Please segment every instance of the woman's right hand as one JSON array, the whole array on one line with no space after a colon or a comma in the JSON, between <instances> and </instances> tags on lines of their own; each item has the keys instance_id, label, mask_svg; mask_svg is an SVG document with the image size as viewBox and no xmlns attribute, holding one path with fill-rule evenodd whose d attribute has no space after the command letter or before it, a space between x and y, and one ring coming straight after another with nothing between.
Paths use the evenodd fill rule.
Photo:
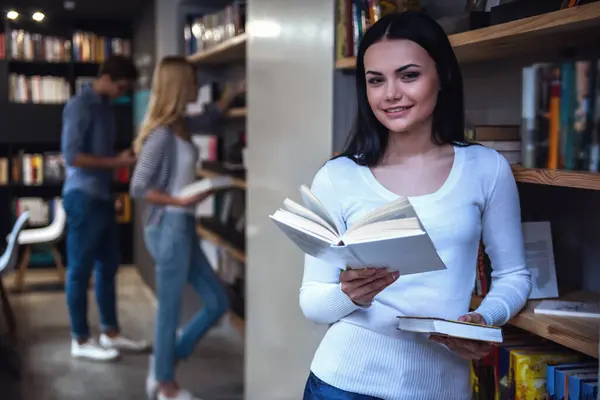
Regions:
<instances>
[{"instance_id":1,"label":"woman's right hand","mask_svg":"<svg viewBox=\"0 0 600 400\"><path fill-rule=\"evenodd\" d=\"M356 304L362 306L366 306L370 305L376 295L397 280L399 276L399 272L390 272L383 268L352 269L348 268L340 274L341 290Z\"/></svg>"}]
</instances>

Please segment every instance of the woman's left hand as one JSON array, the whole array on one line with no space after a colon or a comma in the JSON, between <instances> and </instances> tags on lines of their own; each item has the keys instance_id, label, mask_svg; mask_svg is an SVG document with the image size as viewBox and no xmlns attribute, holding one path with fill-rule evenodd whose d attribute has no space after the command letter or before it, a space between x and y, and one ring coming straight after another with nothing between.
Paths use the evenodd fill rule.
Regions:
<instances>
[{"instance_id":1,"label":"woman's left hand","mask_svg":"<svg viewBox=\"0 0 600 400\"><path fill-rule=\"evenodd\" d=\"M478 360L483 358L489 354L492 348L492 344L487 342L478 341L435 335L431 335L429 340L445 345L463 359L470 360ZM486 325L485 319L479 313L470 313L460 317L458 320L464 322L468 322L482 325Z\"/></svg>"}]
</instances>

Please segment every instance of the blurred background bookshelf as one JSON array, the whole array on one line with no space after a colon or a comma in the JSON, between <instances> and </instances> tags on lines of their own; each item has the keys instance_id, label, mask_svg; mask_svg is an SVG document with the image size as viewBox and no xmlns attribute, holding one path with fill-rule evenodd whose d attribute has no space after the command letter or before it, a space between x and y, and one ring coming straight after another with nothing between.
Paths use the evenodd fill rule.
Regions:
<instances>
[{"instance_id":1,"label":"blurred background bookshelf","mask_svg":"<svg viewBox=\"0 0 600 400\"><path fill-rule=\"evenodd\" d=\"M52 210L53 199L61 196L64 170L60 147L63 109L67 101L97 76L101 63L111 54L131 55L131 23L100 23L92 20L84 21L46 17L38 21L23 17L11 19L9 13L4 14L0 35L0 129L0 207L6 211L0 225L0 234L6 235L20 212L26 209L35 214L29 227L40 227L50 224L54 214ZM115 171L113 191L120 229L121 261L125 264L133 263L132 236L132 204L128 196L129 170ZM129 147L133 136L133 113L131 92L114 102L117 127L117 151ZM51 267L54 262L47 248L34 249L29 266ZM64 238L57 246L66 264Z\"/></svg>"},{"instance_id":2,"label":"blurred background bookshelf","mask_svg":"<svg viewBox=\"0 0 600 400\"><path fill-rule=\"evenodd\" d=\"M247 113L245 96L238 96L222 120L217 132L194 132L193 140L201 151L198 167L198 178L202 179L225 175L233 177L233 187L208 199L197 207L197 232L201 239L205 250L214 261L214 267L227 286L230 294L232 316L238 321L237 326L242 326L245 315L246 237L246 168L244 158L247 146L246 137L246 117ZM186 15L183 35L185 56L196 67L202 85L197 104L191 105L188 110L189 116L202 112L204 104L218 100L226 85L246 79L246 1L232 1L223 6L212 6L211 2L203 1L206 12Z\"/></svg>"}]
</instances>

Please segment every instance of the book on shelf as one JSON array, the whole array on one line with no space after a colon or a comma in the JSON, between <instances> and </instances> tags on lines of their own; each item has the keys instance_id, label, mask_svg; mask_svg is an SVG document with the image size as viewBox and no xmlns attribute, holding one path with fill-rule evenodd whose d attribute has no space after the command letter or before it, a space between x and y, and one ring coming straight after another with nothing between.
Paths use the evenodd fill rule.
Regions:
<instances>
[{"instance_id":1,"label":"book on shelf","mask_svg":"<svg viewBox=\"0 0 600 400\"><path fill-rule=\"evenodd\" d=\"M528 300L555 298L559 295L550 222L546 221L538 222L523 222L522 227L523 239L525 247L525 254L527 266L531 273L532 277L532 289ZM477 270L475 290L475 294L482 297L486 296L491 286L491 274L493 267L491 261L483 249L483 244L480 244L477 266Z\"/></svg>"},{"instance_id":2,"label":"book on shelf","mask_svg":"<svg viewBox=\"0 0 600 400\"><path fill-rule=\"evenodd\" d=\"M405 275L442 270L446 268L408 199L404 197L378 208L365 215L343 233L343 227L337 225L334 219L320 200L304 185L299 188L305 206L285 198L283 206L270 216L282 232L306 254L341 267L360 268L386 268Z\"/></svg>"},{"instance_id":3,"label":"book on shelf","mask_svg":"<svg viewBox=\"0 0 600 400\"><path fill-rule=\"evenodd\" d=\"M478 143L481 145L491 148L499 152L511 164L520 164L522 161L522 145L520 135L520 127L517 125L476 125L465 128L465 136L467 140Z\"/></svg>"},{"instance_id":4,"label":"book on shelf","mask_svg":"<svg viewBox=\"0 0 600 400\"><path fill-rule=\"evenodd\" d=\"M439 318L406 316L398 316L398 329L403 331L453 337L457 338L495 343L502 343L503 339L502 331L501 327L483 325Z\"/></svg>"},{"instance_id":5,"label":"book on shelf","mask_svg":"<svg viewBox=\"0 0 600 400\"><path fill-rule=\"evenodd\" d=\"M52 104L63 104L67 102L70 97L70 87L69 83L65 78L50 76L28 76L11 73L9 76L9 101L15 103Z\"/></svg>"},{"instance_id":6,"label":"book on shelf","mask_svg":"<svg viewBox=\"0 0 600 400\"><path fill-rule=\"evenodd\" d=\"M2 40L4 49L9 49L7 56L13 59L27 61L66 62L71 61L71 42L70 40L50 35L45 35L34 33L21 29L13 29L5 33Z\"/></svg>"},{"instance_id":7,"label":"book on shelf","mask_svg":"<svg viewBox=\"0 0 600 400\"><path fill-rule=\"evenodd\" d=\"M540 168L574 170L600 172L600 139L598 135L598 121L600 117L600 87L598 83L600 68L599 59L579 59L560 62L540 62L524 67L522 73L522 136L523 166L527 168Z\"/></svg>"},{"instance_id":8,"label":"book on shelf","mask_svg":"<svg viewBox=\"0 0 600 400\"><path fill-rule=\"evenodd\" d=\"M89 62L102 63L112 55L117 55L131 56L131 41L127 39L116 37L111 37L99 35L92 32L78 31L73 33L73 50L74 60L80 62Z\"/></svg>"},{"instance_id":9,"label":"book on shelf","mask_svg":"<svg viewBox=\"0 0 600 400\"><path fill-rule=\"evenodd\" d=\"M206 51L222 42L232 38L245 32L247 5L247 0L235 0L230 4L216 12L199 16L187 16L184 28L184 43L186 55L191 55L199 51Z\"/></svg>"},{"instance_id":10,"label":"book on shelf","mask_svg":"<svg viewBox=\"0 0 600 400\"><path fill-rule=\"evenodd\" d=\"M351 57L356 56L358 49L358 45L369 27L385 15L408 9L420 9L418 2L413 1L409 2L400 2L393 0L372 0L368 2L364 1L344 0L336 0L336 46L335 53L336 59Z\"/></svg>"},{"instance_id":11,"label":"book on shelf","mask_svg":"<svg viewBox=\"0 0 600 400\"><path fill-rule=\"evenodd\" d=\"M58 200L54 198L50 199L39 197L16 197L11 200L13 212L16 217L20 216L23 212L27 211L30 213L30 217L28 221L28 227L33 228L48 226L54 219L57 211L56 207L58 206Z\"/></svg>"},{"instance_id":12,"label":"book on shelf","mask_svg":"<svg viewBox=\"0 0 600 400\"><path fill-rule=\"evenodd\" d=\"M532 275L532 289L529 298L529 300L555 298L559 296L558 284L556 274L556 269L551 229L551 225L549 221L540 221L538 222L526 222L522 223L522 229L525 246L525 252L527 265Z\"/></svg>"},{"instance_id":13,"label":"book on shelf","mask_svg":"<svg viewBox=\"0 0 600 400\"><path fill-rule=\"evenodd\" d=\"M542 300L534 309L534 313L539 314L564 317L595 318L600 318L600 302L596 301L577 301L555 300Z\"/></svg>"},{"instance_id":14,"label":"book on shelf","mask_svg":"<svg viewBox=\"0 0 600 400\"><path fill-rule=\"evenodd\" d=\"M9 181L9 171L8 158L4 157L0 157L0 186L8 185Z\"/></svg>"},{"instance_id":15,"label":"book on shelf","mask_svg":"<svg viewBox=\"0 0 600 400\"><path fill-rule=\"evenodd\" d=\"M115 193L114 196L114 205L115 209L116 219L118 223L127 223L131 222L132 213L131 206L131 199L129 193Z\"/></svg>"}]
</instances>

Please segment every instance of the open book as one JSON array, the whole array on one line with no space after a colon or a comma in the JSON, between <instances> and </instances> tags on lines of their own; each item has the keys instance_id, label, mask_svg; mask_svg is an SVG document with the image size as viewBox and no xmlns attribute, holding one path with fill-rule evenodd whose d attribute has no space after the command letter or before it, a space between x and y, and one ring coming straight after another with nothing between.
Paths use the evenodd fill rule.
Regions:
<instances>
[{"instance_id":1,"label":"open book","mask_svg":"<svg viewBox=\"0 0 600 400\"><path fill-rule=\"evenodd\" d=\"M398 330L438 335L481 341L496 343L502 343L503 337L501 328L493 326L488 326L452 320L447 320L438 318L416 317L398 317Z\"/></svg>"},{"instance_id":2,"label":"open book","mask_svg":"<svg viewBox=\"0 0 600 400\"><path fill-rule=\"evenodd\" d=\"M305 207L287 198L282 207L270 216L281 230L306 254L343 268L387 268L392 271L398 271L403 275L442 270L446 268L408 199L403 197L368 213L346 230L336 224L335 220L320 201L304 184L299 188Z\"/></svg>"},{"instance_id":3,"label":"open book","mask_svg":"<svg viewBox=\"0 0 600 400\"><path fill-rule=\"evenodd\" d=\"M200 180L194 182L182 188L177 195L179 197L186 197L198 195L209 190L215 190L222 189L233 186L233 179L228 176L217 176L210 178L204 178Z\"/></svg>"}]
</instances>

